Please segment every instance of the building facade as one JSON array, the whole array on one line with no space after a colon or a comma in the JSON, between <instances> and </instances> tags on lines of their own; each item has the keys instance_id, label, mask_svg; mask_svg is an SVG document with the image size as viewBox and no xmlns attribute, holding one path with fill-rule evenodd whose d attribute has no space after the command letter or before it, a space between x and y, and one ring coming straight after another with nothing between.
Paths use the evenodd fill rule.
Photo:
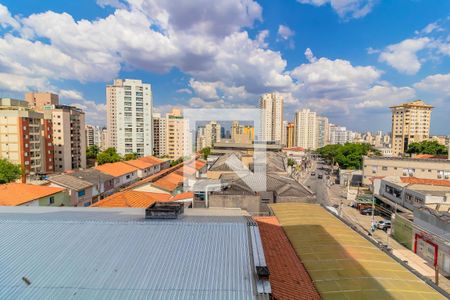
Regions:
<instances>
[{"instance_id":1,"label":"building facade","mask_svg":"<svg viewBox=\"0 0 450 300\"><path fill-rule=\"evenodd\" d=\"M189 134L189 125L188 120L184 119L181 110L173 108L171 112L166 115L166 138L167 136L166 155L171 159L177 159L186 155L190 154L192 150L192 143Z\"/></svg>"},{"instance_id":2,"label":"building facade","mask_svg":"<svg viewBox=\"0 0 450 300\"><path fill-rule=\"evenodd\" d=\"M268 93L261 96L260 102L261 116L261 141L267 141L274 142L279 144L282 142L282 138L283 114L283 97L276 93Z\"/></svg>"},{"instance_id":3,"label":"building facade","mask_svg":"<svg viewBox=\"0 0 450 300\"><path fill-rule=\"evenodd\" d=\"M287 124L286 131L286 146L287 148L291 148L294 147L295 143L295 123L290 122Z\"/></svg>"},{"instance_id":4,"label":"building facade","mask_svg":"<svg viewBox=\"0 0 450 300\"><path fill-rule=\"evenodd\" d=\"M317 119L317 147L320 148L325 146L329 144L329 123L328 118L322 116L318 116Z\"/></svg>"},{"instance_id":5,"label":"building facade","mask_svg":"<svg viewBox=\"0 0 450 300\"><path fill-rule=\"evenodd\" d=\"M166 155L167 142L167 137L166 135L167 131L167 127L166 118L161 117L161 113L154 113L153 116L153 155L160 157L162 157Z\"/></svg>"},{"instance_id":6,"label":"building facade","mask_svg":"<svg viewBox=\"0 0 450 300\"><path fill-rule=\"evenodd\" d=\"M408 149L408 145L414 142L420 142L429 139L430 123L431 112L433 107L424 103L421 99L414 101L391 107L392 115L392 142L393 154L396 156L403 154Z\"/></svg>"},{"instance_id":7,"label":"building facade","mask_svg":"<svg viewBox=\"0 0 450 300\"><path fill-rule=\"evenodd\" d=\"M295 146L301 147L307 149L313 150L317 148L317 118L316 113L311 111L308 109L303 109L296 112L295 117Z\"/></svg>"},{"instance_id":8,"label":"building facade","mask_svg":"<svg viewBox=\"0 0 450 300\"><path fill-rule=\"evenodd\" d=\"M152 97L151 85L144 83L140 80L124 79L116 79L113 84L106 87L107 118L108 138L108 147L114 147L119 154L123 155L131 153L136 153L140 156L151 155L153 151Z\"/></svg>"},{"instance_id":9,"label":"building facade","mask_svg":"<svg viewBox=\"0 0 450 300\"><path fill-rule=\"evenodd\" d=\"M45 106L50 105L58 105L59 103L59 95L48 92L29 92L25 94L25 101L29 102L30 107L38 111L42 111Z\"/></svg>"},{"instance_id":10,"label":"building facade","mask_svg":"<svg viewBox=\"0 0 450 300\"><path fill-rule=\"evenodd\" d=\"M53 172L52 132L52 127L44 117L44 114L35 111L29 108L27 102L20 100L8 98L0 98L0 157L8 160L13 163L21 166L24 177L24 179L46 173Z\"/></svg>"},{"instance_id":11,"label":"building facade","mask_svg":"<svg viewBox=\"0 0 450 300\"><path fill-rule=\"evenodd\" d=\"M349 136L349 132L346 128L346 127L339 126L332 124L330 124L329 129L329 136L330 144L344 144L350 141L351 137Z\"/></svg>"},{"instance_id":12,"label":"building facade","mask_svg":"<svg viewBox=\"0 0 450 300\"><path fill-rule=\"evenodd\" d=\"M99 147L100 149L101 147L101 141L102 129L100 126L96 126L87 124L85 125L86 141L86 146L89 147L94 146L94 145Z\"/></svg>"},{"instance_id":13,"label":"building facade","mask_svg":"<svg viewBox=\"0 0 450 300\"><path fill-rule=\"evenodd\" d=\"M231 125L231 140L233 143L244 144L251 144L254 142L255 136L254 127L249 125L242 125L237 121L233 121Z\"/></svg>"}]
</instances>

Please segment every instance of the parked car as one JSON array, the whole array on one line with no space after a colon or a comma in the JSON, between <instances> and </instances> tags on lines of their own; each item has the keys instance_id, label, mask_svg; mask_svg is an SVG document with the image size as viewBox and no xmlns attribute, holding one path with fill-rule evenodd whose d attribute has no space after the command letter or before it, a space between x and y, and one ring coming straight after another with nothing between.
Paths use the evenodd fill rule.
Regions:
<instances>
[{"instance_id":1,"label":"parked car","mask_svg":"<svg viewBox=\"0 0 450 300\"><path fill-rule=\"evenodd\" d=\"M364 215L371 215L372 213L372 209L370 206L369 208L365 208L360 211L361 214ZM374 215L378 215L379 213L375 208Z\"/></svg>"},{"instance_id":2,"label":"parked car","mask_svg":"<svg viewBox=\"0 0 450 300\"><path fill-rule=\"evenodd\" d=\"M323 177L323 175L322 174L318 174L318 179L322 179Z\"/></svg>"},{"instance_id":3,"label":"parked car","mask_svg":"<svg viewBox=\"0 0 450 300\"><path fill-rule=\"evenodd\" d=\"M311 176L315 176L317 174L315 172L311 172Z\"/></svg>"},{"instance_id":4,"label":"parked car","mask_svg":"<svg viewBox=\"0 0 450 300\"><path fill-rule=\"evenodd\" d=\"M391 228L391 221L387 220L382 220L377 223L377 228L385 231L389 228Z\"/></svg>"}]
</instances>

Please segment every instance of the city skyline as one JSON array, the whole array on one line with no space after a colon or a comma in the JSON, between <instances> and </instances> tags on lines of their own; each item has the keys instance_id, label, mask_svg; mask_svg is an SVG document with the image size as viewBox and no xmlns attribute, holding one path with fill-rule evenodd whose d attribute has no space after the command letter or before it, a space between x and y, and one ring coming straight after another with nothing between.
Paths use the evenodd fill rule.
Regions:
<instances>
[{"instance_id":1,"label":"city skyline","mask_svg":"<svg viewBox=\"0 0 450 300\"><path fill-rule=\"evenodd\" d=\"M285 120L293 121L293 111L307 107L333 122L357 131L390 130L390 106L418 99L436 107L432 115L431 135L449 134L446 119L450 112L448 83L450 82L448 51L449 15L450 4L445 1L397 1L393 3L366 1L345 1L338 5L324 1L285 1L282 6L266 1L228 1L224 4L211 2L174 5L146 2L139 6L123 1L104 1L80 1L75 5L63 5L46 1L31 4L27 2L3 1L0 20L1 24L0 53L2 57L2 67L0 91L3 97L19 98L27 91L52 91L59 94L63 103L81 107L86 113L86 124L106 125L105 85L117 78L139 79L152 85L155 109L165 113L173 107L256 107L260 96L267 92L280 92L285 100ZM185 18L185 14L194 14L200 8L206 12L200 19L193 20ZM117 36L121 33L136 32L127 42ZM386 10L395 12L388 16L384 14ZM110 28L119 33L110 35ZM76 31L78 39L71 39Z\"/></svg>"}]
</instances>

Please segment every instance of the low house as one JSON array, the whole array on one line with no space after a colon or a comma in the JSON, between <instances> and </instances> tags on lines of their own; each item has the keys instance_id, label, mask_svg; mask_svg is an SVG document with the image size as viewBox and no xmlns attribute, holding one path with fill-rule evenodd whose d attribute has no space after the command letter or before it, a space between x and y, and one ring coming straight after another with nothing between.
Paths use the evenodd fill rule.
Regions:
<instances>
[{"instance_id":1,"label":"low house","mask_svg":"<svg viewBox=\"0 0 450 300\"><path fill-rule=\"evenodd\" d=\"M74 172L66 173L69 176L75 177L82 180L86 181L92 184L93 188L92 189L92 204L103 198L111 194L115 191L114 180L115 182L115 177L111 175L104 173L93 168L83 170L79 170Z\"/></svg>"},{"instance_id":2,"label":"low house","mask_svg":"<svg viewBox=\"0 0 450 300\"><path fill-rule=\"evenodd\" d=\"M22 183L9 183L0 185L0 206L70 206L70 201L69 196L65 188L45 186L39 186Z\"/></svg>"},{"instance_id":3,"label":"low house","mask_svg":"<svg viewBox=\"0 0 450 300\"><path fill-rule=\"evenodd\" d=\"M136 168L137 168L137 176L140 178L145 178L158 172L159 172L159 165L157 165L138 159L134 160L131 160L123 162L127 164L128 164Z\"/></svg>"},{"instance_id":4,"label":"low house","mask_svg":"<svg viewBox=\"0 0 450 300\"><path fill-rule=\"evenodd\" d=\"M185 177L174 172L173 172L157 180L151 184L153 188L159 189L163 192L167 192L171 194L175 194L182 190Z\"/></svg>"},{"instance_id":5,"label":"low house","mask_svg":"<svg viewBox=\"0 0 450 300\"><path fill-rule=\"evenodd\" d=\"M51 176L47 180L50 182L50 186L62 187L67 189L70 197L70 206L88 206L92 204L92 200L96 192L94 190L94 184L85 180L66 174L61 174L57 175Z\"/></svg>"},{"instance_id":6,"label":"low house","mask_svg":"<svg viewBox=\"0 0 450 300\"><path fill-rule=\"evenodd\" d=\"M139 172L137 168L123 162L118 162L114 163L109 163L97 166L95 169L115 177L114 186L117 188L121 188L131 184L139 179L137 172Z\"/></svg>"},{"instance_id":7,"label":"low house","mask_svg":"<svg viewBox=\"0 0 450 300\"><path fill-rule=\"evenodd\" d=\"M168 168L170 167L170 161L168 160L164 160L157 158L153 156L143 156L145 157L140 157L139 160L149 163L153 165L155 169L155 173Z\"/></svg>"}]
</instances>

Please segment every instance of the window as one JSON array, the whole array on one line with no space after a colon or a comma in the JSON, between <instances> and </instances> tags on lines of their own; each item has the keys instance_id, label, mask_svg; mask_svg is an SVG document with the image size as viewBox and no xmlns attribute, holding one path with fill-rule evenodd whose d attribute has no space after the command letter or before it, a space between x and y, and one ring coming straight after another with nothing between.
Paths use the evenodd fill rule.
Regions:
<instances>
[{"instance_id":1,"label":"window","mask_svg":"<svg viewBox=\"0 0 450 300\"><path fill-rule=\"evenodd\" d=\"M415 170L414 168L404 168L403 171L403 176L412 176L410 177L414 176Z\"/></svg>"},{"instance_id":2,"label":"window","mask_svg":"<svg viewBox=\"0 0 450 300\"><path fill-rule=\"evenodd\" d=\"M55 203L54 198L54 196L50 196L52 197L49 197L49 205L51 205Z\"/></svg>"},{"instance_id":3,"label":"window","mask_svg":"<svg viewBox=\"0 0 450 300\"><path fill-rule=\"evenodd\" d=\"M81 197L85 195L85 190L82 190L78 191L78 197Z\"/></svg>"},{"instance_id":4,"label":"window","mask_svg":"<svg viewBox=\"0 0 450 300\"><path fill-rule=\"evenodd\" d=\"M382 168L383 171L387 171L388 169L388 167L384 166Z\"/></svg>"},{"instance_id":5,"label":"window","mask_svg":"<svg viewBox=\"0 0 450 300\"><path fill-rule=\"evenodd\" d=\"M450 171L439 170L438 173L437 178L440 179L449 179L450 177Z\"/></svg>"},{"instance_id":6,"label":"window","mask_svg":"<svg viewBox=\"0 0 450 300\"><path fill-rule=\"evenodd\" d=\"M373 174L377 173L378 167L379 166L372 166L372 172Z\"/></svg>"}]
</instances>

